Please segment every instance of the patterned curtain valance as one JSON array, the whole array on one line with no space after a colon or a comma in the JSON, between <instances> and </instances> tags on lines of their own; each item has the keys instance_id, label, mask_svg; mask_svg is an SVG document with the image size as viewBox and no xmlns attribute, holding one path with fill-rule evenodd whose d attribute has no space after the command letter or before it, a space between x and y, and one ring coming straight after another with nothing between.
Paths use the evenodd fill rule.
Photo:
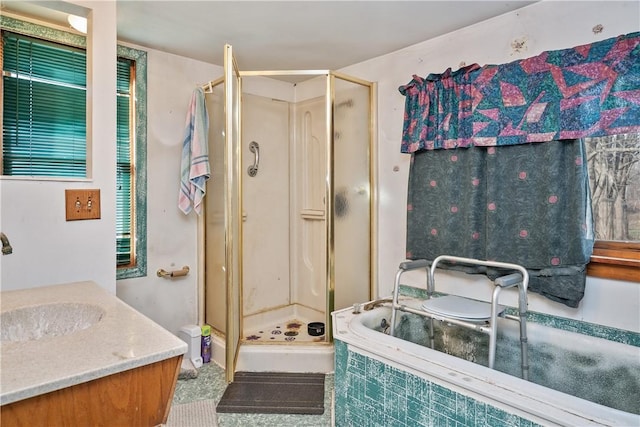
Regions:
<instances>
[{"instance_id":1,"label":"patterned curtain valance","mask_svg":"<svg viewBox=\"0 0 640 427\"><path fill-rule=\"evenodd\" d=\"M640 31L569 49L544 52L537 56L501 65L488 65L481 67L475 64L453 72L449 68L444 74L431 74L425 79L415 76L409 84L400 87L399 91L406 96L404 124L401 151L407 153L428 150L476 146L497 146L640 132Z\"/></svg>"}]
</instances>

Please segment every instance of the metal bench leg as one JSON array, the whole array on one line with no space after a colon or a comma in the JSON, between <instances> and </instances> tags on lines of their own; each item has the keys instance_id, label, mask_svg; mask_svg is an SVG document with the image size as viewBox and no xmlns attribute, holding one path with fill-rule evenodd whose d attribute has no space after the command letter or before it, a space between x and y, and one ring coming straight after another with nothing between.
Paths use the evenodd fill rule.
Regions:
<instances>
[{"instance_id":1,"label":"metal bench leg","mask_svg":"<svg viewBox=\"0 0 640 427\"><path fill-rule=\"evenodd\" d=\"M404 272L401 268L396 274L394 285L392 304L392 308L390 330L390 336L395 336L396 318L397 316L398 304L399 288L400 278Z\"/></svg>"},{"instance_id":2,"label":"metal bench leg","mask_svg":"<svg viewBox=\"0 0 640 427\"><path fill-rule=\"evenodd\" d=\"M433 349L435 349L434 323L434 319L431 317L429 317L429 337L430 347Z\"/></svg>"},{"instance_id":3,"label":"metal bench leg","mask_svg":"<svg viewBox=\"0 0 640 427\"><path fill-rule=\"evenodd\" d=\"M518 284L519 296L519 304L520 331L521 353L521 363L522 377L524 380L528 380L529 367L528 362L528 341L526 329L527 296L522 284Z\"/></svg>"},{"instance_id":4,"label":"metal bench leg","mask_svg":"<svg viewBox=\"0 0 640 427\"><path fill-rule=\"evenodd\" d=\"M490 336L489 347L489 358L488 365L490 369L494 369L496 352L497 344L497 321L498 307L499 295L501 290L501 286L496 286L493 291L492 296L491 308L490 329L489 338Z\"/></svg>"}]
</instances>

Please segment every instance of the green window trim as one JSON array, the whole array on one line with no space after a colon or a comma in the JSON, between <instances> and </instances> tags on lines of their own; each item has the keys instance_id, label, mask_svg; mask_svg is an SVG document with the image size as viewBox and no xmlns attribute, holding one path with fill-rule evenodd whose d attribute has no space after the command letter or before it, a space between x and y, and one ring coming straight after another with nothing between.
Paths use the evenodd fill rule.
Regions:
<instances>
[{"instance_id":1,"label":"green window trim","mask_svg":"<svg viewBox=\"0 0 640 427\"><path fill-rule=\"evenodd\" d=\"M135 85L134 92L136 99L136 105L134 122L135 128L134 136L135 140L133 155L135 159L135 165L133 181L133 186L135 198L134 205L133 229L136 238L133 244L135 251L135 265L118 267L116 274L117 280L147 276L147 52L125 46L117 45L117 57L135 61Z\"/></svg>"},{"instance_id":2,"label":"green window trim","mask_svg":"<svg viewBox=\"0 0 640 427\"><path fill-rule=\"evenodd\" d=\"M147 150L147 52L125 46L117 45L117 56L135 62L135 86L133 90L135 95L136 105L134 121L135 129L134 135L135 141L135 150L131 153L135 159L135 165L133 183L135 197L134 204L134 215L131 219L135 237L133 244L135 248L135 264L116 268L116 279L123 279L147 276ZM86 37L72 33L20 20L4 15L0 15L0 28L11 32L59 43L86 49Z\"/></svg>"}]
</instances>

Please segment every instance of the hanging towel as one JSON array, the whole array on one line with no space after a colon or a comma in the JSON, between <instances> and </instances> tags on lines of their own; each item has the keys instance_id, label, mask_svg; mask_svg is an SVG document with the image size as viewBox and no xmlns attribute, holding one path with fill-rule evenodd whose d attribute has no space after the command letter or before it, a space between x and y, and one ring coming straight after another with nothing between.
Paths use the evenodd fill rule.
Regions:
<instances>
[{"instance_id":1,"label":"hanging towel","mask_svg":"<svg viewBox=\"0 0 640 427\"><path fill-rule=\"evenodd\" d=\"M181 177L178 206L186 215L193 209L200 216L202 206L201 206L206 190L206 182L210 176L210 167L208 155L208 144L207 139L208 135L209 121L205 101L205 96L202 88L196 88L193 93L187 115L185 134L183 142L181 162Z\"/></svg>"}]
</instances>

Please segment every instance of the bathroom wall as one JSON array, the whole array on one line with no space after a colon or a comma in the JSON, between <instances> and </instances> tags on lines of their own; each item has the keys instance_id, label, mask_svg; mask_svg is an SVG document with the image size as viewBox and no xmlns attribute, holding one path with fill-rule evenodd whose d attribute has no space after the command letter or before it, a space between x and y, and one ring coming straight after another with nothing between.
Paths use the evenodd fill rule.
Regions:
<instances>
[{"instance_id":1,"label":"bathroom wall","mask_svg":"<svg viewBox=\"0 0 640 427\"><path fill-rule=\"evenodd\" d=\"M114 2L73 1L58 6L69 8L80 7L89 12L91 33L88 38L88 82L91 86L88 100L92 113L88 118L87 134L90 140L93 159L93 173L90 179L79 181L65 181L0 178L0 228L8 237L13 247L13 254L0 257L0 290L31 288L65 282L92 280L113 293L116 287L115 272L115 155L116 115L115 102L116 72L115 63L112 59L116 57L116 7ZM97 220L65 221L65 190L73 188L100 189L101 201L101 218Z\"/></svg>"},{"instance_id":2,"label":"bathroom wall","mask_svg":"<svg viewBox=\"0 0 640 427\"><path fill-rule=\"evenodd\" d=\"M378 292L380 296L390 295L397 266L404 259L406 232L406 192L410 156L399 152L405 99L398 91L398 87L409 82L414 74L425 76L430 73L440 73L449 67L457 69L464 64L499 64L536 55L543 51L573 47L640 30L640 5L636 2L567 2L543 1L529 6L422 43L340 70L378 83L378 177L379 181ZM588 278L585 298L578 309L572 309L531 294L529 308L533 310L640 332L640 284L593 278ZM487 281L460 276L457 285L450 281L444 291L451 290L455 287L468 289L469 283L483 284ZM424 278L417 275L412 278L411 283L424 285ZM487 294L486 285L474 287L479 298L480 290ZM598 24L603 26L602 32L596 33L591 30ZM516 299L509 295L509 303L514 304Z\"/></svg>"},{"instance_id":3,"label":"bathroom wall","mask_svg":"<svg viewBox=\"0 0 640 427\"><path fill-rule=\"evenodd\" d=\"M117 280L117 296L170 331L177 332L181 326L197 323L198 310L197 287L198 280L197 251L197 214L193 211L186 216L177 207L179 184L181 151L187 111L193 90L199 85L218 78L223 74L222 67L134 45L130 46L147 51L147 91L148 95L147 142L147 259L148 271L146 277ZM157 277L157 269L174 270L180 269L186 265L191 269L187 276L170 279Z\"/></svg>"},{"instance_id":4,"label":"bathroom wall","mask_svg":"<svg viewBox=\"0 0 640 427\"><path fill-rule=\"evenodd\" d=\"M93 9L97 19L93 44L100 52L93 73L97 86L92 98L95 111L93 128L94 176L90 182L19 181L0 178L0 229L8 235L14 248L13 255L0 257L0 289L7 290L80 280L93 280L119 297L171 331L197 320L197 219L194 213L184 216L177 208L178 179L182 136L187 106L194 86L223 75L220 67L182 57L148 49L148 68L148 277L115 281L115 261L115 196L112 184L115 180L115 109L111 94L115 89L115 67L106 59L115 57L115 2L77 2ZM566 48L640 30L638 2L554 2L544 1L519 10L345 69L341 71L378 83L378 239L377 296L389 296L398 263L405 259L406 193L409 157L399 152L403 116L404 99L396 89L411 80L413 74L425 75L466 64L502 63L535 55L545 50ZM578 309L570 309L532 294L530 309L640 332L640 284L588 278L586 296ZM65 188L100 188L102 197L102 220L65 222L63 201ZM192 268L187 277L171 280L157 278L155 270L180 268L185 264ZM598 23L605 29L597 35L591 31ZM461 278L462 285L482 280ZM412 282L420 284L422 277L413 277ZM268 96L252 89L252 93ZM521 48L513 47L525 41Z\"/></svg>"},{"instance_id":5,"label":"bathroom wall","mask_svg":"<svg viewBox=\"0 0 640 427\"><path fill-rule=\"evenodd\" d=\"M222 75L222 67L125 43L120 43L148 52L147 82L147 161L148 165L147 206L148 247L147 252L147 277L115 281L115 186L115 106L113 95L115 91L115 64L107 58L116 58L115 3L98 1L94 14L94 41L98 64L93 67L96 85L93 94L95 112L92 137L94 170L93 179L79 182L19 180L0 177L0 229L7 234L14 249L13 255L0 257L0 288L4 290L19 289L74 281L93 280L169 330L176 331L183 325L197 322L197 216L193 212L186 216L177 208L178 185L181 150L187 108L193 90L197 83L205 83ZM99 188L101 192L101 220L65 222L64 191L68 188ZM156 277L156 271L161 268L168 270L179 269L186 265L192 269L188 276L171 280ZM104 76L108 70L114 72L109 83Z\"/></svg>"}]
</instances>

